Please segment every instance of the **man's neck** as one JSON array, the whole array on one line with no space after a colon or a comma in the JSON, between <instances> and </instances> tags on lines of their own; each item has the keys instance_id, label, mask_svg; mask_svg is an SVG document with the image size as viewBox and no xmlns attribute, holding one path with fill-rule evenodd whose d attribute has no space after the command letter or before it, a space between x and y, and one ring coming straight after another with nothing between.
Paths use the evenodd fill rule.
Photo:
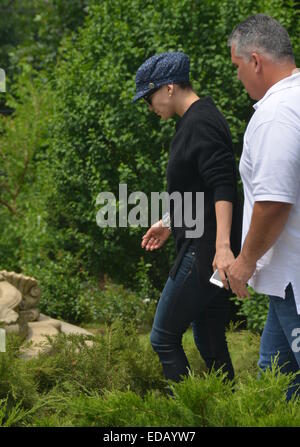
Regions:
<instances>
[{"instance_id":1,"label":"man's neck","mask_svg":"<svg viewBox=\"0 0 300 447\"><path fill-rule=\"evenodd\" d=\"M261 97L258 99L261 99L271 87L280 81L300 71L297 69L296 65L291 63L292 64L286 64L283 66L279 66L278 64L268 67L267 68L265 74L264 73L265 80L261 94Z\"/></svg>"}]
</instances>

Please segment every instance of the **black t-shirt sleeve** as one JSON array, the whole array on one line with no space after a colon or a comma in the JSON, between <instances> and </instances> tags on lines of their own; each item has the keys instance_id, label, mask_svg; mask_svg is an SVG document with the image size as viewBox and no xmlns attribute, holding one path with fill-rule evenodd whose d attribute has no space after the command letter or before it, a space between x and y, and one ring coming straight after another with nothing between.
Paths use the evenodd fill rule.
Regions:
<instances>
[{"instance_id":1,"label":"black t-shirt sleeve","mask_svg":"<svg viewBox=\"0 0 300 447\"><path fill-rule=\"evenodd\" d=\"M203 180L206 186L214 191L214 202L222 200L233 202L235 198L236 190L236 176L234 155L232 149L230 136L226 131L225 126L217 119L213 121L212 116L201 116L193 119L190 124L190 138L188 143L187 152L188 156L191 156L193 161L196 165L199 173Z\"/></svg>"}]
</instances>

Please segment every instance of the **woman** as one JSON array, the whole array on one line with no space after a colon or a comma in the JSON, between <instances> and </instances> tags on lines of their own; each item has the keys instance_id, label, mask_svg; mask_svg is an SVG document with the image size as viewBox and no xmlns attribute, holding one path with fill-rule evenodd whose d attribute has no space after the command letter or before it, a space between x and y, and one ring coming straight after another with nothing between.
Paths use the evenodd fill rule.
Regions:
<instances>
[{"instance_id":1,"label":"woman","mask_svg":"<svg viewBox=\"0 0 300 447\"><path fill-rule=\"evenodd\" d=\"M187 225L176 226L174 220L175 207L170 203L170 215L151 226L142 239L142 247L149 251L160 248L172 233L176 244L177 256L159 300L150 337L152 346L159 356L166 378L178 382L181 377L188 374L189 365L182 346L182 336L191 323L196 345L209 370L222 368L228 379L233 380L234 372L226 341L225 330L230 308L229 298L231 294L226 278L226 272L240 251L242 215L238 200L235 162L229 128L225 119L216 107L210 97L200 98L193 90L189 82L189 59L184 53L178 52L157 54L148 60L137 70L136 83L137 92L133 101L143 98L147 102L149 109L165 120L177 115L181 118L176 124L176 131L171 143L170 156L167 169L167 182L169 195L178 190L184 198L184 192L193 192L192 206L193 218L196 214L196 192L204 192L204 234L200 237L186 237ZM224 288L211 284L209 280L215 269L218 269Z\"/></svg>"}]
</instances>

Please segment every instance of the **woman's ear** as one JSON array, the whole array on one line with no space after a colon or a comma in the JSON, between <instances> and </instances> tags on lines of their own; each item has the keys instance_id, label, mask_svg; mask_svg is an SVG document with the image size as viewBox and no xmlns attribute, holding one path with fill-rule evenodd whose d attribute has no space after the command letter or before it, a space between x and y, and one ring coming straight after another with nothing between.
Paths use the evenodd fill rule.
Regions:
<instances>
[{"instance_id":1,"label":"woman's ear","mask_svg":"<svg viewBox=\"0 0 300 447\"><path fill-rule=\"evenodd\" d=\"M174 84L168 84L167 87L168 95L169 97L173 96L174 92Z\"/></svg>"}]
</instances>

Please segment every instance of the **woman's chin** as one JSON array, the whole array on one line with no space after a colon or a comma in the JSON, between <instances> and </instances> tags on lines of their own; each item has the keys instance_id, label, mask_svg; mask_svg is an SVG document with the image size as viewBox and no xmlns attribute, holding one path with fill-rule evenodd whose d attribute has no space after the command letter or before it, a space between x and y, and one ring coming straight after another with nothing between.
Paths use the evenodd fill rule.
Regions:
<instances>
[{"instance_id":1,"label":"woman's chin","mask_svg":"<svg viewBox=\"0 0 300 447\"><path fill-rule=\"evenodd\" d=\"M171 117L168 115L160 114L158 115L161 120L167 120Z\"/></svg>"}]
</instances>

